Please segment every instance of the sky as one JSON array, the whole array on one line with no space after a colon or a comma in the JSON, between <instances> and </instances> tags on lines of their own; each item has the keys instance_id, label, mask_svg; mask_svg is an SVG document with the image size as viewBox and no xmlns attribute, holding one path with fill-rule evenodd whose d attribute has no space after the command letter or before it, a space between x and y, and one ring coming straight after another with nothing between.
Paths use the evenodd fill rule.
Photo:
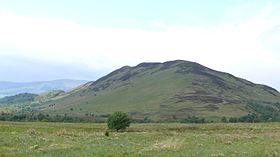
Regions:
<instances>
[{"instance_id":1,"label":"sky","mask_svg":"<svg viewBox=\"0 0 280 157\"><path fill-rule=\"evenodd\" d=\"M234 75L254 82L268 85L280 90L280 0L274 0L154 0L50 0L46 1L32 0L0 0L0 80L7 81L23 82L62 79L79 79L94 80L116 69L126 65L134 66L142 62L161 62L179 59L197 62L213 69L230 73Z\"/></svg>"}]
</instances>

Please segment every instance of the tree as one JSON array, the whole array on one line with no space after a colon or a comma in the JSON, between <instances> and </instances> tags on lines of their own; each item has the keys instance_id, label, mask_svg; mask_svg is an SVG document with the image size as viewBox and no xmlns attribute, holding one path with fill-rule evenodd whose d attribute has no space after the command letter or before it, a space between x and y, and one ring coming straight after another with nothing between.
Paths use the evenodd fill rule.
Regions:
<instances>
[{"instance_id":1,"label":"tree","mask_svg":"<svg viewBox=\"0 0 280 157\"><path fill-rule=\"evenodd\" d=\"M226 117L222 117L221 120L221 122L226 123L228 122Z\"/></svg>"},{"instance_id":2,"label":"tree","mask_svg":"<svg viewBox=\"0 0 280 157\"><path fill-rule=\"evenodd\" d=\"M238 118L232 117L230 119L229 117L229 122L232 123L237 123L238 122Z\"/></svg>"},{"instance_id":3,"label":"tree","mask_svg":"<svg viewBox=\"0 0 280 157\"><path fill-rule=\"evenodd\" d=\"M39 121L43 121L41 120L45 119L45 115L43 113L39 113L37 116L37 118Z\"/></svg>"},{"instance_id":4,"label":"tree","mask_svg":"<svg viewBox=\"0 0 280 157\"><path fill-rule=\"evenodd\" d=\"M127 114L123 112L116 112L109 116L109 117L107 121L107 124L109 129L113 129L117 131L118 132L119 130L123 130L130 126L130 120Z\"/></svg>"}]
</instances>

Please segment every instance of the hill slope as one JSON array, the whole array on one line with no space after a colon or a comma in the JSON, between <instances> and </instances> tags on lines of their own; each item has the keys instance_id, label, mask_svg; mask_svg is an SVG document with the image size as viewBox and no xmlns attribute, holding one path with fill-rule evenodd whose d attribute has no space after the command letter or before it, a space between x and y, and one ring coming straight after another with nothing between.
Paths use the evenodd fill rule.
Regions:
<instances>
[{"instance_id":1,"label":"hill slope","mask_svg":"<svg viewBox=\"0 0 280 157\"><path fill-rule=\"evenodd\" d=\"M36 97L35 97L34 101L38 103L41 103L46 102L50 100L58 97L64 94L65 94L65 92L61 90L53 90L55 91L51 91L45 92Z\"/></svg>"},{"instance_id":2,"label":"hill slope","mask_svg":"<svg viewBox=\"0 0 280 157\"><path fill-rule=\"evenodd\" d=\"M78 86L87 82L89 81L79 80L68 80L64 79L66 80L59 80L40 82L32 82L20 83L10 82L0 81L0 97L9 96L18 94L23 93L28 93L41 94L41 93L53 90L59 90L68 91Z\"/></svg>"},{"instance_id":3,"label":"hill slope","mask_svg":"<svg viewBox=\"0 0 280 157\"><path fill-rule=\"evenodd\" d=\"M149 117L153 119L178 118L184 118L195 115L204 117L241 116L255 111L252 107L248 106L248 103L257 103L264 104L278 111L280 110L276 104L280 102L280 96L279 92L272 88L264 85L255 84L246 80L234 76L230 74L213 70L196 63L192 62L177 60L179 61L171 61L163 63L142 63L134 67L125 66L105 76L94 82L90 82L77 88L58 99L41 106L41 109L49 113L63 113L84 115L85 113L104 114L110 113L116 111L122 111L129 112L131 116L138 118Z\"/></svg>"}]
</instances>

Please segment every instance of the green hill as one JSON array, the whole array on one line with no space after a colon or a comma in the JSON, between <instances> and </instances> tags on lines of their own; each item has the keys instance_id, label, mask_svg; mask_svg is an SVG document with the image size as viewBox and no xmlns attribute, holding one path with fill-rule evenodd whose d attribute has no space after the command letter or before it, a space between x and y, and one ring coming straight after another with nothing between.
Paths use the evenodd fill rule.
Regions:
<instances>
[{"instance_id":1,"label":"green hill","mask_svg":"<svg viewBox=\"0 0 280 157\"><path fill-rule=\"evenodd\" d=\"M35 100L35 98L39 95L27 93L21 93L23 94L19 94L12 96L8 96L1 99L0 100L0 106L19 105L22 105L29 104Z\"/></svg>"},{"instance_id":2,"label":"green hill","mask_svg":"<svg viewBox=\"0 0 280 157\"><path fill-rule=\"evenodd\" d=\"M39 107L45 112L56 114L62 114L84 115L88 113L99 115L109 114L115 111L123 111L128 112L133 118L141 118L148 117L152 119L180 119L195 115L209 118L232 117L238 117L253 112L258 112L252 104L256 104L267 107L278 112L280 108L280 95L278 91L268 86L253 83L226 73L213 70L197 63L179 60L160 63L142 63L134 67L125 66L105 76L94 82L90 82L77 88L61 97L45 104Z\"/></svg>"},{"instance_id":3,"label":"green hill","mask_svg":"<svg viewBox=\"0 0 280 157\"><path fill-rule=\"evenodd\" d=\"M53 90L55 91L51 91L45 92L39 95L36 94L26 93L17 94L13 96L7 96L3 98L0 99L0 107L19 107L20 109L24 109L32 106L36 106L45 102L47 102L51 100L53 100L64 94L65 94L65 92L60 90Z\"/></svg>"}]
</instances>

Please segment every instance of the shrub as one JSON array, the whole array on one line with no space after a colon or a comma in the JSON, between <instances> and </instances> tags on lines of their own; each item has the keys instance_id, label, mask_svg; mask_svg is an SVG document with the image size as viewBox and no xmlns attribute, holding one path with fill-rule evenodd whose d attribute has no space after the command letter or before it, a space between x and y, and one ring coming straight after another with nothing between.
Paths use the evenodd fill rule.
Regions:
<instances>
[{"instance_id":1,"label":"shrub","mask_svg":"<svg viewBox=\"0 0 280 157\"><path fill-rule=\"evenodd\" d=\"M31 129L27 130L27 133L32 136L34 136L38 134L38 132L34 129Z\"/></svg>"},{"instance_id":2,"label":"shrub","mask_svg":"<svg viewBox=\"0 0 280 157\"><path fill-rule=\"evenodd\" d=\"M104 135L108 137L109 135L109 131L107 129L104 134Z\"/></svg>"},{"instance_id":3,"label":"shrub","mask_svg":"<svg viewBox=\"0 0 280 157\"><path fill-rule=\"evenodd\" d=\"M109 117L107 121L107 124L109 129L113 129L117 131L118 132L119 130L123 130L130 126L130 120L127 114L123 112L116 112L109 116Z\"/></svg>"},{"instance_id":4,"label":"shrub","mask_svg":"<svg viewBox=\"0 0 280 157\"><path fill-rule=\"evenodd\" d=\"M181 121L181 122L190 123L206 123L206 122L205 118L201 118L194 116L190 117L189 117Z\"/></svg>"}]
</instances>

